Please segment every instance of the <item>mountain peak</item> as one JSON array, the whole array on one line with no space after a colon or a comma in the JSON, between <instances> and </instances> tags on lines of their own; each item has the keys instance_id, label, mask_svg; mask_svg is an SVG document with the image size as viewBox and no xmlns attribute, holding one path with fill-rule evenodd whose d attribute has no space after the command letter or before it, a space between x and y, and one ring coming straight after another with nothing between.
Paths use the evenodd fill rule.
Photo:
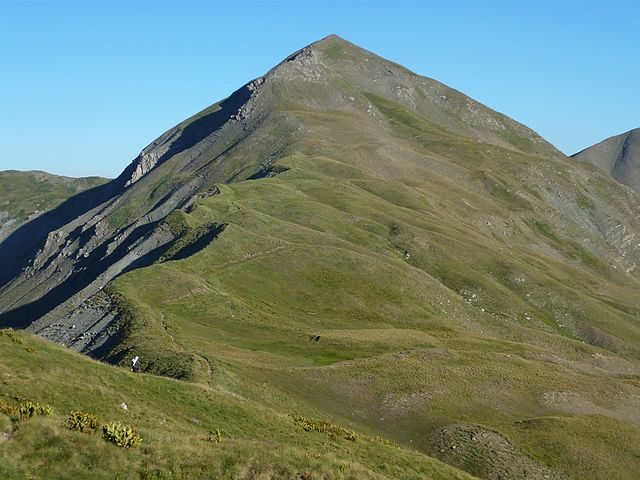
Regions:
<instances>
[{"instance_id":1,"label":"mountain peak","mask_svg":"<svg viewBox=\"0 0 640 480\"><path fill-rule=\"evenodd\" d=\"M309 47L314 47L325 48L338 46L342 46L355 48L362 52L368 52L367 50L360 46L336 34L331 34L311 43Z\"/></svg>"},{"instance_id":2,"label":"mountain peak","mask_svg":"<svg viewBox=\"0 0 640 480\"><path fill-rule=\"evenodd\" d=\"M201 198L216 190L216 185L272 176L293 167L277 164L285 159L324 156L344 163L346 170L362 171L377 178L409 180L407 171L424 169L425 157L446 162L452 153L441 145L479 146L543 158L563 158L561 154L530 129L439 82L418 75L332 34L292 54L264 75L239 88L227 98L207 108L167 131L143 150L117 179L81 198L75 198L33 223L26 225L0 246L0 264L9 265L0 272L0 319L18 327L37 320L45 327L59 320L121 273L156 262L178 242L186 228L175 228L172 222ZM403 164L405 154L416 164L410 167Z\"/></svg>"},{"instance_id":3,"label":"mountain peak","mask_svg":"<svg viewBox=\"0 0 640 480\"><path fill-rule=\"evenodd\" d=\"M118 179L74 196L12 231L0 244L0 326L25 328L103 360L124 364L135 354L146 372L202 383L209 392L201 400L216 407L210 418L191 391L183 407L176 383L168 393L182 411L170 419L195 447L170 451L167 464L188 476L215 476L222 468L186 470L196 464L178 462L178 455L199 450L208 428L226 428L234 437L218 446L220 460L264 435L245 426L259 424L282 434L268 440L285 451L271 463L231 463L229 472L250 471L262 476L303 477L302 468L316 470L354 478L468 478L418 463L418 449L484 478L565 478L636 479L640 456L625 446L640 446L640 404L634 379L640 372L640 247L640 198L597 169L569 160L528 128L437 81L422 76L331 35L303 49L217 103L176 125L146 148ZM96 412L113 411L114 398L135 402L144 392L146 417L154 453L171 432L152 416L171 407L160 384L141 390L153 377L140 377L128 391L113 382L115 372L81 398L61 398L98 371L94 363L82 371L68 362L55 366L45 346L16 345L22 336L10 331L0 338L1 399L47 399L43 387L53 386L57 409L92 407ZM63 418L19 423L27 432L0 445L0 459L15 458L8 471L22 477L30 466L21 464L42 426L56 426ZM287 417L292 404L299 413L335 414L350 426L330 440L293 434L314 420ZM159 456L124 464L121 455L113 468L145 476L137 468L164 464ZM51 186L33 182L13 197L51 199ZM631 154L637 133L615 139L613 152ZM318 458L299 467L289 460L290 452L318 451ZM358 425L410 447L408 452L379 438L354 434ZM61 432L55 440L68 449L80 444L79 432ZM550 460L548 444L566 440L585 449L565 449ZM7 188L0 184L0 222L7 217ZM348 448L348 462L333 466L335 447ZM14 424L0 411L0 443ZM95 467L93 450L77 455ZM280 409L274 425L265 412L271 407ZM122 385L133 385L133 376L123 371ZM238 397L244 402L238 409L226 400ZM75 476L60 462L59 475ZM49 370L70 381L61 386ZM406 473L386 458L408 465ZM4 184L20 187L14 175ZM208 395L223 392L222 403ZM388 448L390 458L376 452ZM106 399L97 406L91 397Z\"/></svg>"},{"instance_id":4,"label":"mountain peak","mask_svg":"<svg viewBox=\"0 0 640 480\"><path fill-rule=\"evenodd\" d=\"M594 164L621 183L629 187L637 192L640 192L640 128L636 128L621 134L610 137L571 156L579 161Z\"/></svg>"},{"instance_id":5,"label":"mountain peak","mask_svg":"<svg viewBox=\"0 0 640 480\"><path fill-rule=\"evenodd\" d=\"M324 42L328 42L337 41L347 42L348 41L338 35L332 33L312 43L311 45L315 44L319 44Z\"/></svg>"}]
</instances>

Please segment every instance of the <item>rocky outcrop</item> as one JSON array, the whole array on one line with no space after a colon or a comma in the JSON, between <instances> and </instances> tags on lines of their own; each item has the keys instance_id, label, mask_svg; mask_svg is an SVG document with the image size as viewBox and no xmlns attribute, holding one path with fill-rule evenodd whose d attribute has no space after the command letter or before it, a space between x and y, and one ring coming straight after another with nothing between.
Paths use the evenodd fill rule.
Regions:
<instances>
[{"instance_id":1,"label":"rocky outcrop","mask_svg":"<svg viewBox=\"0 0 640 480\"><path fill-rule=\"evenodd\" d=\"M210 162L215 160L226 147L218 140L224 136L220 131L238 129L241 122L249 123L251 119L244 106L259 91L252 82L224 101L219 110L201 117L186 125L172 129L148 146L119 178L100 188L78 195L13 232L0 246L0 258L6 267L0 275L0 321L5 325L30 328L71 345L80 345L67 335L48 334L62 317L73 322L73 311L118 275L131 269L153 263L176 239L176 235L161 223L168 214L193 202L202 190L211 188L211 180L225 181L225 177L198 172L168 186L164 186L161 179L148 177L168 160L191 153L194 157L211 155ZM157 200L149 199L149 190L156 190ZM131 203L142 202L139 208L131 212ZM203 149L199 144L207 141L213 144ZM88 333L79 329L77 334ZM142 179L149 179L142 185Z\"/></svg>"}]
</instances>

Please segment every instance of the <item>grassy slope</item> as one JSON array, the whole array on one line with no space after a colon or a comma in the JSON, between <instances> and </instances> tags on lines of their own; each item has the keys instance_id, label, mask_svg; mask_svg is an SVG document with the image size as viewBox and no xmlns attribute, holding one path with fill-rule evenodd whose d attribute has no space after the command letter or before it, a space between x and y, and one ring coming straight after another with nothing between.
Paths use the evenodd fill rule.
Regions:
<instances>
[{"instance_id":1,"label":"grassy slope","mask_svg":"<svg viewBox=\"0 0 640 480\"><path fill-rule=\"evenodd\" d=\"M0 212L6 212L9 216L3 221L10 220L19 223L25 220L34 213L50 210L58 205L68 198L80 192L101 185L108 180L99 177L75 178L62 177L40 172L2 171L0 175Z\"/></svg>"},{"instance_id":2,"label":"grassy slope","mask_svg":"<svg viewBox=\"0 0 640 480\"><path fill-rule=\"evenodd\" d=\"M636 281L617 272L583 250L564 232L553 232L535 194L511 193L495 175L489 181L481 174L507 158L514 172L539 159L495 149L480 162L464 166L486 191L484 196L432 176L412 174L411 179L383 180L339 159L351 152L300 153L281 161L292 170L275 178L221 186L222 193L203 202L182 220L193 228L213 222L230 224L210 247L185 260L170 262L126 274L112 285L127 301L136 320L124 345L142 353L151 369L159 365L158 352L170 351L195 380L220 385L283 410L299 402L437 456L438 432L442 426L457 422L476 423L511 440L519 453L572 478L612 478L634 478L640 452L630 442L626 451L610 439L620 433L636 439L640 408L636 376L639 372ZM494 218L507 218L507 234L477 227L488 211ZM556 438L577 438L580 449L568 445L558 453ZM460 466L482 475L484 466L469 453L473 459ZM357 122L347 119L338 126L346 137ZM455 148L479 149L460 140L447 143ZM548 160L548 170L575 168ZM589 452L598 453L598 462L591 461ZM310 342L311 335L321 335L320 342Z\"/></svg>"},{"instance_id":3,"label":"grassy slope","mask_svg":"<svg viewBox=\"0 0 640 480\"><path fill-rule=\"evenodd\" d=\"M147 371L189 379L200 386L141 376L178 392L215 391L243 397L253 407L206 426L236 432L252 421L253 408L270 412L287 425L286 412L299 411L311 417L322 417L442 458L481 477L538 478L635 478L640 456L637 426L640 422L638 280L623 270L629 264L608 245L613 225L629 223L637 201L594 170L558 156L516 127L485 129L468 127L468 119L428 103L420 112L366 90L352 88L348 81L332 78L330 84L276 82L270 95L278 109L258 134L226 152L229 171L267 157L279 139L286 138L285 157L277 161L291 170L273 178L220 185L221 194L199 201L192 213L176 212L167 221L170 227L198 232L222 222L229 225L210 246L186 259L159 264L123 275L108 287L129 315L125 337L110 359L126 362L132 353L139 354ZM301 440L287 438L258 461L274 465ZM362 465L382 475L381 464L398 465L382 449L369 455L385 455L379 462L357 457ZM179 459L182 454L157 434L157 458ZM149 177L178 179L180 162L164 164ZM158 403L156 413L185 402L185 408L209 408L198 399L177 398L175 404ZM459 440L471 423L482 429L481 442ZM325 63L345 58L344 47L333 45L322 58ZM245 466L253 447L244 446L234 458ZM43 401L33 381L21 393ZM451 90L443 96L465 108L466 100ZM128 373L97 366L99 378ZM338 459L310 469L316 473L334 468ZM472 114L484 120L490 114L479 107ZM388 477L405 478L411 476L397 469ZM28 451L34 436L14 451ZM215 471L226 461L217 459L210 468ZM67 393L58 402L70 409ZM262 435L275 428L263 422ZM150 181L139 196L152 191ZM381 78L393 83L394 72ZM294 458L303 459L304 446Z\"/></svg>"},{"instance_id":4,"label":"grassy slope","mask_svg":"<svg viewBox=\"0 0 640 480\"><path fill-rule=\"evenodd\" d=\"M334 439L323 433L303 431L287 413L301 413L290 411L278 411L222 389L130 372L99 363L49 344L32 336L5 330L0 332L0 400L17 406L19 400L27 399L52 405L56 413L51 417L39 417L19 421L0 414L1 431L11 433L10 441L0 444L0 477L7 480L28 478L119 479L142 478L166 479L231 478L298 478L306 472L314 472L309 478L346 479L370 478L463 479L472 477L412 450L396 447L367 435L359 435L357 442L338 437ZM123 450L103 441L98 434L90 435L68 430L65 426L66 412L73 409L93 412L103 422L118 420L138 428L144 440L139 450ZM222 431L222 442L217 444L206 441L210 431ZM126 412L118 406L122 401L129 405Z\"/></svg>"}]
</instances>

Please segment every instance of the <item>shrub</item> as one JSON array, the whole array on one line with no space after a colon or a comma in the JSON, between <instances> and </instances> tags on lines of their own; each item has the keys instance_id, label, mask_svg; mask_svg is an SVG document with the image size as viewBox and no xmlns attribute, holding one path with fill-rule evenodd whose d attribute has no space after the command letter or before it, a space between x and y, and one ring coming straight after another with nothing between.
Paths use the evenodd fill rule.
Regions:
<instances>
[{"instance_id":1,"label":"shrub","mask_svg":"<svg viewBox=\"0 0 640 480\"><path fill-rule=\"evenodd\" d=\"M355 431L351 430L346 430L348 431L344 432L344 438L351 441L356 441L358 440L358 436Z\"/></svg>"},{"instance_id":2,"label":"shrub","mask_svg":"<svg viewBox=\"0 0 640 480\"><path fill-rule=\"evenodd\" d=\"M220 429L216 429L215 431L209 431L209 434L206 441L217 444L221 443L222 438L222 434Z\"/></svg>"},{"instance_id":3,"label":"shrub","mask_svg":"<svg viewBox=\"0 0 640 480\"><path fill-rule=\"evenodd\" d=\"M102 426L103 435L104 439L109 442L114 444L119 447L124 448L134 448L140 445L142 441L142 438L139 433L129 426L125 426L119 422L112 422Z\"/></svg>"},{"instance_id":4,"label":"shrub","mask_svg":"<svg viewBox=\"0 0 640 480\"><path fill-rule=\"evenodd\" d=\"M375 441L385 445L397 448L400 448L399 445L393 442L379 436L377 436L373 437L374 442Z\"/></svg>"},{"instance_id":5,"label":"shrub","mask_svg":"<svg viewBox=\"0 0 640 480\"><path fill-rule=\"evenodd\" d=\"M2 399L0 399L0 413L11 416L13 414L17 413L18 409L19 408L15 406L8 403Z\"/></svg>"},{"instance_id":6,"label":"shrub","mask_svg":"<svg viewBox=\"0 0 640 480\"><path fill-rule=\"evenodd\" d=\"M53 408L48 405L42 405L29 401L21 404L19 410L20 418L30 418L36 416L49 416L53 415Z\"/></svg>"},{"instance_id":7,"label":"shrub","mask_svg":"<svg viewBox=\"0 0 640 480\"><path fill-rule=\"evenodd\" d=\"M23 339L21 335L17 332L11 328L6 328L8 329L4 329L0 330L0 336L5 336L7 337L12 341L16 343L21 344L23 343Z\"/></svg>"},{"instance_id":8,"label":"shrub","mask_svg":"<svg viewBox=\"0 0 640 480\"><path fill-rule=\"evenodd\" d=\"M293 416L294 423L306 431L314 431L328 434L331 438L335 438L339 436L351 441L359 440L357 434L352 430L348 430L342 427L335 425L323 420L317 420L309 419L305 417L297 415Z\"/></svg>"},{"instance_id":9,"label":"shrub","mask_svg":"<svg viewBox=\"0 0 640 480\"><path fill-rule=\"evenodd\" d=\"M86 412L80 411L71 411L67 420L67 427L71 430L76 430L85 433L93 433L99 429L100 425L95 415Z\"/></svg>"}]
</instances>

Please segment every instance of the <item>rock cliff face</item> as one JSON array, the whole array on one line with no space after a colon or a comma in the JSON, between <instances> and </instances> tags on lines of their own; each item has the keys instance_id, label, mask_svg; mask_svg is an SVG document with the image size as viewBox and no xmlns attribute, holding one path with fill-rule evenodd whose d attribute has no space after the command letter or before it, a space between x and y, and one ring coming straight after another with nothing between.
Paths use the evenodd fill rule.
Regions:
<instances>
[{"instance_id":1,"label":"rock cliff face","mask_svg":"<svg viewBox=\"0 0 640 480\"><path fill-rule=\"evenodd\" d=\"M248 162L229 174L224 158L225 152L251 131L259 128L263 119L260 114L250 116L243 113L258 92L247 85L222 102L219 107L165 133L144 150L120 176L108 184L72 198L17 230L0 245L0 262L7 267L0 273L2 321L5 325L25 327L53 338L66 341L67 335L46 335L54 330L52 325L63 325L82 334L89 327L90 319L73 326L74 310L90 297L97 293L112 279L123 272L148 265L156 261L179 236L164 220L174 210L187 208L201 190L210 188L214 183L249 177L261 168L260 164ZM102 323L99 330L104 331L110 322Z\"/></svg>"},{"instance_id":2,"label":"rock cliff face","mask_svg":"<svg viewBox=\"0 0 640 480\"><path fill-rule=\"evenodd\" d=\"M640 193L640 129L635 129L628 132L615 136L609 138L597 144L587 148L571 156L577 160L595 165L621 183Z\"/></svg>"}]
</instances>

